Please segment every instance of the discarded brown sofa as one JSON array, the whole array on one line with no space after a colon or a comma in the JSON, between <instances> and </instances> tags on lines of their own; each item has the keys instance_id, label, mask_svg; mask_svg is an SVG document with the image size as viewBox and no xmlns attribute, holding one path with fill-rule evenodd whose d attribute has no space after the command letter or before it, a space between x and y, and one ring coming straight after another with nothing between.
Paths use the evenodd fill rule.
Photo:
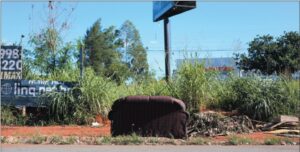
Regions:
<instances>
[{"instance_id":1,"label":"discarded brown sofa","mask_svg":"<svg viewBox=\"0 0 300 152\"><path fill-rule=\"evenodd\" d=\"M112 136L124 135L128 135L134 133L143 136L158 136L162 137L183 138L187 137L186 127L189 115L185 110L185 105L183 101L171 97L165 96L130 96L118 99L113 103L112 109L109 113L109 118L111 121L111 130Z\"/></svg>"}]
</instances>

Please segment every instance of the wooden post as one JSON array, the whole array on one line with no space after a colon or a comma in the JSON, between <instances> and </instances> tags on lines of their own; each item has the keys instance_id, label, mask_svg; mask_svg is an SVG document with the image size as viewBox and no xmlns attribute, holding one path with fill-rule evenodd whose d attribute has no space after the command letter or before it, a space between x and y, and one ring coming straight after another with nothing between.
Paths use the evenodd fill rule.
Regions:
<instances>
[{"instance_id":1,"label":"wooden post","mask_svg":"<svg viewBox=\"0 0 300 152\"><path fill-rule=\"evenodd\" d=\"M22 106L22 116L26 116L26 106Z\"/></svg>"}]
</instances>

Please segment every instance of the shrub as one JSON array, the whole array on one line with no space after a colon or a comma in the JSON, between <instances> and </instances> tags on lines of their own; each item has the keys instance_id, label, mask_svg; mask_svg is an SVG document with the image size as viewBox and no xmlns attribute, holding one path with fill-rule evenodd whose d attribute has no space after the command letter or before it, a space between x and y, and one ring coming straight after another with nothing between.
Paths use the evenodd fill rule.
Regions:
<instances>
[{"instance_id":1,"label":"shrub","mask_svg":"<svg viewBox=\"0 0 300 152\"><path fill-rule=\"evenodd\" d=\"M226 110L231 110L238 109L241 114L245 114L253 119L262 120L268 120L277 115L282 114L296 114L298 109L299 101L295 97L291 96L291 93L287 90L290 87L284 86L284 80L269 80L252 77L250 78L234 78L230 81L228 81L227 85L228 91L222 95L221 107Z\"/></svg>"},{"instance_id":2,"label":"shrub","mask_svg":"<svg viewBox=\"0 0 300 152\"><path fill-rule=\"evenodd\" d=\"M1 124L4 125L8 125L15 124L15 123L17 119L13 114L12 107L8 106L1 105Z\"/></svg>"}]
</instances>

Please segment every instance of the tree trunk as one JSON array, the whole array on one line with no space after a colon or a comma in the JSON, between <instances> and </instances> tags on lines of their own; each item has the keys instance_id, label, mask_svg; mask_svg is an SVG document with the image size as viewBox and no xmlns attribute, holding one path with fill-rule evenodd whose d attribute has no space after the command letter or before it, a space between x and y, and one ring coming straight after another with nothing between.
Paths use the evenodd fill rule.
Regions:
<instances>
[{"instance_id":1,"label":"tree trunk","mask_svg":"<svg viewBox=\"0 0 300 152\"><path fill-rule=\"evenodd\" d=\"M283 73L284 77L290 80L291 79L292 79L291 69L289 67L285 67Z\"/></svg>"}]
</instances>

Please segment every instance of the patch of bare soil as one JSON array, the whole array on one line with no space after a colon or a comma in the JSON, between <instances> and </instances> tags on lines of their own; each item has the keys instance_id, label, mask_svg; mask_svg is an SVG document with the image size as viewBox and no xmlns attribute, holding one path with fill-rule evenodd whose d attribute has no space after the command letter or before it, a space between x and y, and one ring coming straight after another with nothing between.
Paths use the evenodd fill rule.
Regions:
<instances>
[{"instance_id":1,"label":"patch of bare soil","mask_svg":"<svg viewBox=\"0 0 300 152\"><path fill-rule=\"evenodd\" d=\"M37 126L39 127L17 126L1 126L1 136L31 136L37 134L49 136L51 135L64 136L77 136L81 137L86 136L109 136L110 134L110 125L106 125L101 127L96 128L88 126L47 126L43 127Z\"/></svg>"}]
</instances>

